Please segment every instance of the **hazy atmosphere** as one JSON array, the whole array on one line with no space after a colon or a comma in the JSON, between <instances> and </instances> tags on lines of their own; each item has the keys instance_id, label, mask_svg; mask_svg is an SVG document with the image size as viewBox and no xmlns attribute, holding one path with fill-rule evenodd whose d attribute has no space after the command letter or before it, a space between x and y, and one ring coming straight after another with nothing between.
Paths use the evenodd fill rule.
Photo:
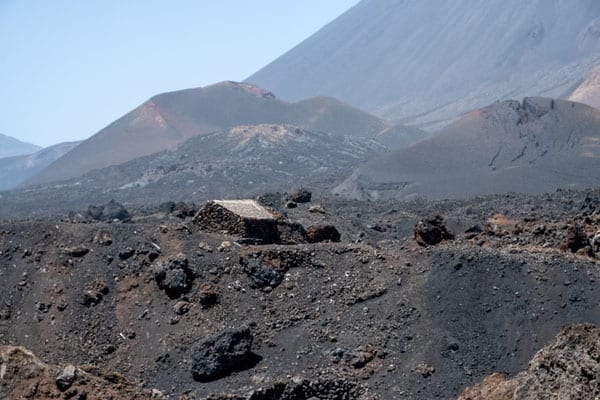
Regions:
<instances>
[{"instance_id":1,"label":"hazy atmosphere","mask_svg":"<svg viewBox=\"0 0 600 400\"><path fill-rule=\"evenodd\" d=\"M0 86L3 94L0 99L0 132L37 145L46 146L60 142L85 139L151 96L162 92L200 86L224 80L242 80L303 40L358 1L354 0L300 1L259 0L250 2L235 0L211 1L182 0L173 3L161 1L87 1L61 0L44 2L29 0L2 0L0 4L0 46L4 55L0 67Z\"/></svg>"}]
</instances>

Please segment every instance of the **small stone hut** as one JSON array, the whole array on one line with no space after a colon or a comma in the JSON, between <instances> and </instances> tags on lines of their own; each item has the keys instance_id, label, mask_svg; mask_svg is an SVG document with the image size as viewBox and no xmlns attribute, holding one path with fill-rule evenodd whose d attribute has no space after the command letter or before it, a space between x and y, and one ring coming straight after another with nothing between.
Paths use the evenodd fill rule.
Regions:
<instances>
[{"instance_id":1,"label":"small stone hut","mask_svg":"<svg viewBox=\"0 0 600 400\"><path fill-rule=\"evenodd\" d=\"M194 218L194 224L204 231L224 233L264 243L276 243L280 240L278 229L278 220L281 216L261 205L255 200L246 199L244 200L214 200L210 201L198 212Z\"/></svg>"}]
</instances>

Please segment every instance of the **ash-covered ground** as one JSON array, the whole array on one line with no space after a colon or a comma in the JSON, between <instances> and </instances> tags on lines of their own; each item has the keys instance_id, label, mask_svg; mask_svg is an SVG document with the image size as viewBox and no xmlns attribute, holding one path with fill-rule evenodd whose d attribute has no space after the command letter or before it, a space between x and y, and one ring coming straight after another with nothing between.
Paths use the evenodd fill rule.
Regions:
<instances>
[{"instance_id":1,"label":"ash-covered ground","mask_svg":"<svg viewBox=\"0 0 600 400\"><path fill-rule=\"evenodd\" d=\"M304 228L334 226L341 235L340 242L276 244L261 245L222 233L201 231L193 219L193 208L176 216L169 209L128 210L132 216L128 221L97 221L83 214L35 220L4 220L0 225L0 344L23 346L51 365L90 365L121 375L139 386L171 399L453 399L495 371L513 375L526 368L533 354L549 343L567 323L600 323L600 272L592 238L600 227L600 190L588 191L563 191L537 196L515 195L492 196L463 201L363 202L314 197L311 202L288 204L285 195L266 196L262 200ZM93 390L76 379L66 391L39 391L30 379L17 379L3 389L8 393L27 393L34 398L96 398Z\"/></svg>"}]
</instances>

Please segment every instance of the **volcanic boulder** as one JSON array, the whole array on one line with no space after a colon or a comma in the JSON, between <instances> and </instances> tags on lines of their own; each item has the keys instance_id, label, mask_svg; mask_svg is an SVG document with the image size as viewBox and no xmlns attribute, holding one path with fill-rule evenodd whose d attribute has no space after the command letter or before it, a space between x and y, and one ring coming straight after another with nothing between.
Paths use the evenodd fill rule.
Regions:
<instances>
[{"instance_id":1,"label":"volcanic boulder","mask_svg":"<svg viewBox=\"0 0 600 400\"><path fill-rule=\"evenodd\" d=\"M154 274L155 280L160 289L164 290L170 298L177 298L188 291L194 278L193 272L189 267L187 258L184 254L180 253L178 255L172 256L165 260L159 262L154 265Z\"/></svg>"},{"instance_id":2,"label":"volcanic boulder","mask_svg":"<svg viewBox=\"0 0 600 400\"><path fill-rule=\"evenodd\" d=\"M271 264L264 261L259 258L251 257L246 257L241 260L244 270L251 278L254 283L257 287L264 287L268 286L275 287L279 285L283 281L285 270L279 263L273 263Z\"/></svg>"},{"instance_id":3,"label":"volcanic boulder","mask_svg":"<svg viewBox=\"0 0 600 400\"><path fill-rule=\"evenodd\" d=\"M183 219L194 216L197 213L198 209L197 205L195 203L191 203L179 202L177 203L170 201L166 202L159 204L158 211L166 214L170 214L176 217Z\"/></svg>"},{"instance_id":4,"label":"volcanic boulder","mask_svg":"<svg viewBox=\"0 0 600 400\"><path fill-rule=\"evenodd\" d=\"M88 208L87 215L91 218L96 220L109 221L117 220L121 221L125 221L130 219L131 217L130 213L126 210L124 206L113 199L104 205L99 206L91 205Z\"/></svg>"},{"instance_id":5,"label":"volcanic boulder","mask_svg":"<svg viewBox=\"0 0 600 400\"><path fill-rule=\"evenodd\" d=\"M309 227L307 231L307 238L310 243L315 243L327 241L335 242L339 242L341 237L340 233L335 226L331 225L314 225L316 226Z\"/></svg>"},{"instance_id":6,"label":"volcanic boulder","mask_svg":"<svg viewBox=\"0 0 600 400\"><path fill-rule=\"evenodd\" d=\"M291 268L298 267L306 267L312 265L309 253L295 249L286 249L284 246L267 249L263 249L256 251L251 248L243 252L240 256L240 263L243 269L253 281L254 286L261 288L269 286L274 287L278 286L283 280L286 272Z\"/></svg>"},{"instance_id":7,"label":"volcanic boulder","mask_svg":"<svg viewBox=\"0 0 600 400\"><path fill-rule=\"evenodd\" d=\"M200 288L198 301L203 308L209 308L217 303L218 299L218 295L214 287L209 284L205 284Z\"/></svg>"},{"instance_id":8,"label":"volcanic boulder","mask_svg":"<svg viewBox=\"0 0 600 400\"><path fill-rule=\"evenodd\" d=\"M437 244L444 240L450 240L454 239L454 235L447 229L441 216L437 215L432 217L419 221L414 228L414 238L420 246L436 245Z\"/></svg>"},{"instance_id":9,"label":"volcanic boulder","mask_svg":"<svg viewBox=\"0 0 600 400\"><path fill-rule=\"evenodd\" d=\"M312 197L312 193L309 191L305 189L301 189L296 192L292 193L288 198L288 200L293 202L296 203L307 203L311 201Z\"/></svg>"},{"instance_id":10,"label":"volcanic boulder","mask_svg":"<svg viewBox=\"0 0 600 400\"><path fill-rule=\"evenodd\" d=\"M74 246L72 247L65 247L63 250L64 254L74 257L82 257L86 255L90 250L84 246Z\"/></svg>"},{"instance_id":11,"label":"volcanic boulder","mask_svg":"<svg viewBox=\"0 0 600 400\"><path fill-rule=\"evenodd\" d=\"M252 361L255 356L251 351L253 337L248 327L237 329L228 329L221 332L216 335L203 340L194 344L191 350L192 368L192 372L194 379L203 382L215 380L225 376L235 371L245 369Z\"/></svg>"},{"instance_id":12,"label":"volcanic boulder","mask_svg":"<svg viewBox=\"0 0 600 400\"><path fill-rule=\"evenodd\" d=\"M307 239L307 233L305 228L299 223L295 222L286 221L278 220L277 223L277 227L279 239L278 242L282 244L296 244L305 243Z\"/></svg>"},{"instance_id":13,"label":"volcanic boulder","mask_svg":"<svg viewBox=\"0 0 600 400\"><path fill-rule=\"evenodd\" d=\"M67 365L63 370L60 375L56 379L56 384L59 390L63 392L70 388L75 380L76 376L76 368L72 365Z\"/></svg>"},{"instance_id":14,"label":"volcanic boulder","mask_svg":"<svg viewBox=\"0 0 600 400\"><path fill-rule=\"evenodd\" d=\"M567 230L567 235L561 245L561 249L565 251L569 251L575 253L582 251L586 254L593 255L589 239L586 233L582 227L578 226L572 226Z\"/></svg>"}]
</instances>

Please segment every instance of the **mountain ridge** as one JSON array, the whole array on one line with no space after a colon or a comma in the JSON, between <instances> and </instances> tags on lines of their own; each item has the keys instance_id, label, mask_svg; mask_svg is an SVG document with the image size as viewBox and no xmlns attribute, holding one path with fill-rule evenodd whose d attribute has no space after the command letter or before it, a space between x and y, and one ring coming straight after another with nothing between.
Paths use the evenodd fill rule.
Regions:
<instances>
[{"instance_id":1,"label":"mountain ridge","mask_svg":"<svg viewBox=\"0 0 600 400\"><path fill-rule=\"evenodd\" d=\"M41 149L41 147L30 143L24 142L16 138L0 133L0 158L18 156L33 153Z\"/></svg>"},{"instance_id":2,"label":"mountain ridge","mask_svg":"<svg viewBox=\"0 0 600 400\"><path fill-rule=\"evenodd\" d=\"M254 125L263 123L286 124L341 135L371 137L397 125L331 98L318 97L291 103L280 100L267 90L245 83L227 81L204 87L164 93L153 97L83 142L70 152L27 181L28 186L77 177L92 170L118 164L174 147L192 137L204 135L241 125ZM419 136L412 128L406 131L412 135Z\"/></svg>"},{"instance_id":3,"label":"mountain ridge","mask_svg":"<svg viewBox=\"0 0 600 400\"><path fill-rule=\"evenodd\" d=\"M0 190L8 190L16 188L28 179L36 174L79 144L81 142L65 142L44 148L34 153L23 155L10 157L0 158Z\"/></svg>"},{"instance_id":4,"label":"mountain ridge","mask_svg":"<svg viewBox=\"0 0 600 400\"><path fill-rule=\"evenodd\" d=\"M180 144L176 148L137 158L121 164L91 171L82 176L59 182L21 188L2 193L4 208L0 216L15 214L42 215L80 209L99 201L108 201L113 198L140 206L146 203L157 204L168 201L203 201L213 198L247 197L307 185L317 192L327 192L334 183L340 182L351 171L366 160L414 137L411 132L385 132L375 137L357 137L307 129L290 125L260 124L239 126L212 133L193 137Z\"/></svg>"},{"instance_id":5,"label":"mountain ridge","mask_svg":"<svg viewBox=\"0 0 600 400\"><path fill-rule=\"evenodd\" d=\"M558 97L583 78L600 59L600 4L592 0L579 0L576 7L568 0L535 0L524 4L516 0L496 0L478 4L467 1L445 2L406 0L363 0L309 38L246 79L247 82L270 88L288 101L318 95L329 95L383 117L412 125L438 127L464 113L497 100L533 96Z\"/></svg>"},{"instance_id":6,"label":"mountain ridge","mask_svg":"<svg viewBox=\"0 0 600 400\"><path fill-rule=\"evenodd\" d=\"M471 112L434 135L411 146L372 160L353 172L352 176L335 189L336 193L358 198L412 198L421 196L434 199L447 198L464 198L472 196L510 192L539 193L553 190L559 187L582 188L600 185L600 179L592 173L585 173L600 168L600 111L584 104L538 97L526 98L522 102L514 101L497 102L487 107Z\"/></svg>"}]
</instances>

